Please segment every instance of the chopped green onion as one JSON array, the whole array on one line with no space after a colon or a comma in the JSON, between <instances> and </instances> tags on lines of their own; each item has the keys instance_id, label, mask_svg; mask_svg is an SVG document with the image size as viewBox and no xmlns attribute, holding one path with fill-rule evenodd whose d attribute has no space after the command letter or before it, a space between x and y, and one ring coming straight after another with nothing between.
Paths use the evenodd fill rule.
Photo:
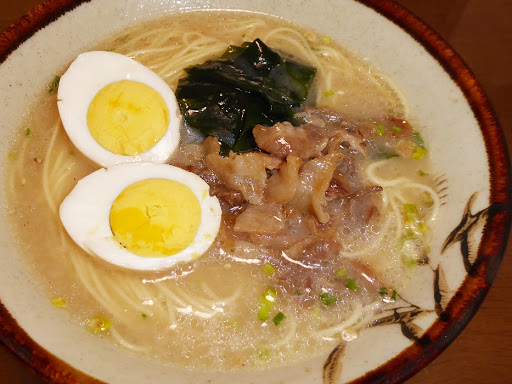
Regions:
<instances>
[{"instance_id":1,"label":"chopped green onion","mask_svg":"<svg viewBox=\"0 0 512 384\"><path fill-rule=\"evenodd\" d=\"M106 319L102 317L95 317L87 320L84 325L87 330L92 333L97 333L105 331L111 326L112 322L111 320Z\"/></svg>"},{"instance_id":2,"label":"chopped green onion","mask_svg":"<svg viewBox=\"0 0 512 384\"><path fill-rule=\"evenodd\" d=\"M147 315L144 313L141 314L141 315L143 319L147 319Z\"/></svg>"},{"instance_id":3,"label":"chopped green onion","mask_svg":"<svg viewBox=\"0 0 512 384\"><path fill-rule=\"evenodd\" d=\"M327 97L335 96L333 95L335 94L334 91L332 89L328 89L330 90L324 92L324 96Z\"/></svg>"},{"instance_id":4,"label":"chopped green onion","mask_svg":"<svg viewBox=\"0 0 512 384\"><path fill-rule=\"evenodd\" d=\"M266 275L270 276L276 273L278 271L270 264L268 263L263 266L263 270Z\"/></svg>"},{"instance_id":5,"label":"chopped green onion","mask_svg":"<svg viewBox=\"0 0 512 384\"><path fill-rule=\"evenodd\" d=\"M348 278L346 280L346 286L347 288L352 290L355 291L359 289L357 282L354 279Z\"/></svg>"},{"instance_id":6,"label":"chopped green onion","mask_svg":"<svg viewBox=\"0 0 512 384\"><path fill-rule=\"evenodd\" d=\"M326 44L329 44L330 42L330 38L328 37L323 37L322 41Z\"/></svg>"},{"instance_id":7,"label":"chopped green onion","mask_svg":"<svg viewBox=\"0 0 512 384\"><path fill-rule=\"evenodd\" d=\"M412 158L416 160L420 160L424 158L427 152L423 147L416 147L413 152L412 154Z\"/></svg>"},{"instance_id":8,"label":"chopped green onion","mask_svg":"<svg viewBox=\"0 0 512 384\"><path fill-rule=\"evenodd\" d=\"M29 137L30 135L31 137L32 133L30 129L31 128L27 128L25 132L25 136Z\"/></svg>"},{"instance_id":9,"label":"chopped green onion","mask_svg":"<svg viewBox=\"0 0 512 384\"><path fill-rule=\"evenodd\" d=\"M425 146L424 145L424 141L422 137L419 132L413 132L413 136L415 140L417 145L421 147Z\"/></svg>"},{"instance_id":10,"label":"chopped green onion","mask_svg":"<svg viewBox=\"0 0 512 384\"><path fill-rule=\"evenodd\" d=\"M264 359L268 358L269 353L268 350L264 349L257 349L256 352L259 358Z\"/></svg>"},{"instance_id":11,"label":"chopped green onion","mask_svg":"<svg viewBox=\"0 0 512 384\"><path fill-rule=\"evenodd\" d=\"M301 292L297 290L295 293L295 296L299 296L303 294Z\"/></svg>"},{"instance_id":12,"label":"chopped green onion","mask_svg":"<svg viewBox=\"0 0 512 384\"><path fill-rule=\"evenodd\" d=\"M428 227L425 223L421 222L420 221L418 229L419 229L420 234L421 233L425 233L428 229Z\"/></svg>"},{"instance_id":13,"label":"chopped green onion","mask_svg":"<svg viewBox=\"0 0 512 384\"><path fill-rule=\"evenodd\" d=\"M419 174L417 175L421 177L428 176L431 174L425 172L421 170L418 170L417 174Z\"/></svg>"},{"instance_id":14,"label":"chopped green onion","mask_svg":"<svg viewBox=\"0 0 512 384\"><path fill-rule=\"evenodd\" d=\"M346 268L343 268L335 270L335 276L339 278L339 277L343 277L347 276L348 272L347 272Z\"/></svg>"},{"instance_id":15,"label":"chopped green onion","mask_svg":"<svg viewBox=\"0 0 512 384\"><path fill-rule=\"evenodd\" d=\"M402 129L400 127L394 126L393 125L392 129L398 132L400 132Z\"/></svg>"},{"instance_id":16,"label":"chopped green onion","mask_svg":"<svg viewBox=\"0 0 512 384\"><path fill-rule=\"evenodd\" d=\"M411 268L417 265L418 263L418 261L417 260L412 258L408 258L406 261L406 266L409 268Z\"/></svg>"},{"instance_id":17,"label":"chopped green onion","mask_svg":"<svg viewBox=\"0 0 512 384\"><path fill-rule=\"evenodd\" d=\"M414 214L406 214L405 221L405 223L411 224L416 222L417 220L417 216Z\"/></svg>"},{"instance_id":18,"label":"chopped green onion","mask_svg":"<svg viewBox=\"0 0 512 384\"><path fill-rule=\"evenodd\" d=\"M277 295L276 291L272 288L269 287L262 296L260 300L258 315L258 319L262 321L267 321L270 317L270 313L274 306Z\"/></svg>"},{"instance_id":19,"label":"chopped green onion","mask_svg":"<svg viewBox=\"0 0 512 384\"><path fill-rule=\"evenodd\" d=\"M57 298L53 299L52 298L51 302L55 307L60 308L66 307L66 303L64 299L60 297Z\"/></svg>"},{"instance_id":20,"label":"chopped green onion","mask_svg":"<svg viewBox=\"0 0 512 384\"><path fill-rule=\"evenodd\" d=\"M384 128L383 130L382 125L376 125L375 128L376 131L379 136L385 135L384 134Z\"/></svg>"},{"instance_id":21,"label":"chopped green onion","mask_svg":"<svg viewBox=\"0 0 512 384\"><path fill-rule=\"evenodd\" d=\"M327 293L323 293L319 296L321 300L324 305L329 306L337 302L337 298L334 296L326 292Z\"/></svg>"},{"instance_id":22,"label":"chopped green onion","mask_svg":"<svg viewBox=\"0 0 512 384\"><path fill-rule=\"evenodd\" d=\"M393 289L391 295L390 294L390 290L387 288L384 287L379 289L379 294L382 296L382 300L386 303L390 303L396 301L397 292Z\"/></svg>"},{"instance_id":23,"label":"chopped green onion","mask_svg":"<svg viewBox=\"0 0 512 384\"><path fill-rule=\"evenodd\" d=\"M14 160L15 158L15 154L11 152L7 154L9 155L7 156L9 160Z\"/></svg>"},{"instance_id":24,"label":"chopped green onion","mask_svg":"<svg viewBox=\"0 0 512 384\"><path fill-rule=\"evenodd\" d=\"M59 84L60 80L60 76L56 75L51 83L50 82L48 93L50 94L54 94L58 89Z\"/></svg>"},{"instance_id":25,"label":"chopped green onion","mask_svg":"<svg viewBox=\"0 0 512 384\"><path fill-rule=\"evenodd\" d=\"M414 204L410 204L406 203L405 205L404 203L404 209L405 213L409 213L416 214L417 212L417 206Z\"/></svg>"},{"instance_id":26,"label":"chopped green onion","mask_svg":"<svg viewBox=\"0 0 512 384\"><path fill-rule=\"evenodd\" d=\"M230 319L227 323L235 330L239 329L238 328L238 324L235 321L231 320Z\"/></svg>"},{"instance_id":27,"label":"chopped green onion","mask_svg":"<svg viewBox=\"0 0 512 384\"><path fill-rule=\"evenodd\" d=\"M384 287L379 289L379 293L381 296L385 296L388 295L388 289Z\"/></svg>"},{"instance_id":28,"label":"chopped green onion","mask_svg":"<svg viewBox=\"0 0 512 384\"><path fill-rule=\"evenodd\" d=\"M402 238L404 242L416 239L416 236L414 232L409 230L404 234Z\"/></svg>"},{"instance_id":29,"label":"chopped green onion","mask_svg":"<svg viewBox=\"0 0 512 384\"><path fill-rule=\"evenodd\" d=\"M426 192L422 192L420 195L420 199L423 205L427 206L425 207L429 207L433 206L434 202L430 193Z\"/></svg>"},{"instance_id":30,"label":"chopped green onion","mask_svg":"<svg viewBox=\"0 0 512 384\"><path fill-rule=\"evenodd\" d=\"M281 312L279 312L273 319L273 321L276 326L279 325L280 322L285 319L285 315Z\"/></svg>"}]
</instances>

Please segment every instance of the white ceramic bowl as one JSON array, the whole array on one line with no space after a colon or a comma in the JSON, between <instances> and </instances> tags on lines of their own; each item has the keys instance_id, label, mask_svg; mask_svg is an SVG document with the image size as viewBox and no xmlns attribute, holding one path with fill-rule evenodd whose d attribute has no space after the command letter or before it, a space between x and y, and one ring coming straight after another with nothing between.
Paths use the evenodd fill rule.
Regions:
<instances>
[{"instance_id":1,"label":"white ceramic bowl","mask_svg":"<svg viewBox=\"0 0 512 384\"><path fill-rule=\"evenodd\" d=\"M25 111L50 78L80 53L104 37L138 22L175 11L207 8L240 9L275 15L329 36L368 59L396 80L407 96L421 125L422 132L429 143L435 168L442 173L447 192L433 244L430 268L409 295L415 304L405 315L390 317L390 324L370 328L346 347L304 363L258 372L207 373L177 368L141 358L99 341L54 308L43 294L19 257L11 236L5 210L0 211L0 339L49 381L59 383L89 382L136 383L282 383L402 382L434 359L460 332L479 306L495 275L503 254L510 226L511 175L504 140L488 102L476 80L461 60L434 32L392 1L323 0L314 2L282 0L277 8L274 2L249 0L179 0L93 0L89 1L49 0L8 30L0 39L0 157L7 158L8 144ZM5 206L5 191L0 189L0 203ZM0 173L4 174L5 162L0 162Z\"/></svg>"}]
</instances>

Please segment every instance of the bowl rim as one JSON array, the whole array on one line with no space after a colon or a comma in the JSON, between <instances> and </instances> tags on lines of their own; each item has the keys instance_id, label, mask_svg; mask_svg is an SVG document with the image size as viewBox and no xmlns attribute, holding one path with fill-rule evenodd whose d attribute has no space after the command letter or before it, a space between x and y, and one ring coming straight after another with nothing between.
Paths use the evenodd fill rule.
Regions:
<instances>
[{"instance_id":1,"label":"bowl rim","mask_svg":"<svg viewBox=\"0 0 512 384\"><path fill-rule=\"evenodd\" d=\"M451 315L439 317L420 339L425 343L414 343L384 364L351 382L351 384L374 383L382 382L383 378L390 384L403 382L432 362L463 330L475 314L483 301L497 273L505 252L512 223L512 171L504 135L494 111L481 85L464 61L442 37L409 10L391 0L353 0L372 9L399 27L416 40L444 69L462 92L478 123L484 141L489 167L490 203L500 204L500 210L487 218L478 252L482 260L473 275L467 275L457 291L457 295L451 300L445 312ZM58 384L71 383L99 384L104 382L84 373L47 351L33 340L19 325L0 300L0 341L29 366L31 370L47 381ZM39 30L78 6L92 0L45 0L19 19L0 35L0 65L24 42Z\"/></svg>"}]
</instances>

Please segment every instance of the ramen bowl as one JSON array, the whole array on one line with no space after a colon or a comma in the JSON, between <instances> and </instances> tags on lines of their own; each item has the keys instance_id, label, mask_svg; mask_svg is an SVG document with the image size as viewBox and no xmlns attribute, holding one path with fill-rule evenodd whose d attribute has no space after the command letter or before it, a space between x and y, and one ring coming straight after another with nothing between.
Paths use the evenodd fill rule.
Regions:
<instances>
[{"instance_id":1,"label":"ramen bowl","mask_svg":"<svg viewBox=\"0 0 512 384\"><path fill-rule=\"evenodd\" d=\"M48 381L58 383L89 382L135 383L145 382L208 383L238 382L300 383L391 382L404 381L431 361L459 334L480 305L496 273L504 251L510 227L510 170L503 138L494 115L483 92L472 74L456 54L433 32L404 10L391 1L318 1L313 9L305 2L283 2L278 9L268 2L232 1L121 1L93 0L88 2L76 1L47 1L6 32L0 41L0 102L5 113L0 125L2 166L1 173L5 174L13 133L22 123L24 114L56 74L60 74L75 57L114 33L118 33L136 23L175 12L203 9L246 10L280 17L335 41L363 57L391 77L406 96L431 155L436 187L442 201L428 261L406 293L401 293L405 301L391 309L353 340L309 359L265 369L216 372L214 367L207 370L193 370L143 357L111 344L87 332L61 309L52 304L37 278L33 278L33 266L28 265L18 256L24 244L16 244L11 233L9 211L3 210L0 216L2 267L0 271L0 308L1 340ZM4 187L0 195L3 206L8 206Z\"/></svg>"}]
</instances>

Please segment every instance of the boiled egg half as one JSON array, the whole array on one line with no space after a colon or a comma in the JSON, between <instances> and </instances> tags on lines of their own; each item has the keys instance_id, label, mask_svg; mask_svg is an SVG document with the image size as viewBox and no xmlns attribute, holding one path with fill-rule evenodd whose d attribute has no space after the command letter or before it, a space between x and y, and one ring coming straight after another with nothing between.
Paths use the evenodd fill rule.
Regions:
<instances>
[{"instance_id":1,"label":"boiled egg half","mask_svg":"<svg viewBox=\"0 0 512 384\"><path fill-rule=\"evenodd\" d=\"M73 62L60 80L57 97L58 110L65 130L72 143L86 156L98 164L105 167L121 163L142 161L164 163L169 159L178 146L181 117L175 95L163 79L143 65L121 54L103 51L93 51L81 54Z\"/></svg>"},{"instance_id":2,"label":"boiled egg half","mask_svg":"<svg viewBox=\"0 0 512 384\"><path fill-rule=\"evenodd\" d=\"M61 204L59 212L62 223L72 239L87 252L118 266L138 270L158 270L172 267L177 263L193 261L207 251L214 241L219 230L221 219L221 209L217 198L209 195L209 185L195 174L170 165L141 162L143 163L126 163L100 169L80 180L74 188Z\"/></svg>"}]
</instances>

